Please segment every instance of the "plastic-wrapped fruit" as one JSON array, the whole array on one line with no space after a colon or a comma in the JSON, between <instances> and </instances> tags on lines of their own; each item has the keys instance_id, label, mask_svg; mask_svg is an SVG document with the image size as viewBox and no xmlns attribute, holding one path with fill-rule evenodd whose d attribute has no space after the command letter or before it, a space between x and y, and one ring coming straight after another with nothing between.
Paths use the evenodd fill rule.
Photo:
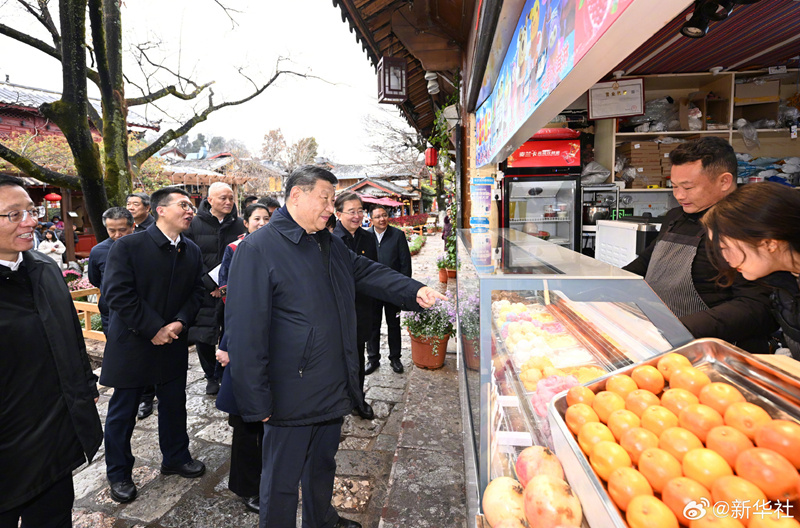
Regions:
<instances>
[{"instance_id":1,"label":"plastic-wrapped fruit","mask_svg":"<svg viewBox=\"0 0 800 528\"><path fill-rule=\"evenodd\" d=\"M509 477L499 477L489 482L485 490L482 501L482 508L486 519L490 526L495 526L505 519L517 519L521 522L525 521L524 489L521 483L516 480Z\"/></svg>"},{"instance_id":2,"label":"plastic-wrapped fruit","mask_svg":"<svg viewBox=\"0 0 800 528\"><path fill-rule=\"evenodd\" d=\"M532 446L526 448L518 455L515 466L517 477L522 485L526 486L530 479L537 475L546 474L564 480L564 473L562 465L556 456L549 448L541 446Z\"/></svg>"},{"instance_id":3,"label":"plastic-wrapped fruit","mask_svg":"<svg viewBox=\"0 0 800 528\"><path fill-rule=\"evenodd\" d=\"M582 521L582 510L580 502L566 481L547 475L538 475L530 480L524 491L524 502L525 514L529 525L542 528L548 528L560 526L580 526Z\"/></svg>"}]
</instances>

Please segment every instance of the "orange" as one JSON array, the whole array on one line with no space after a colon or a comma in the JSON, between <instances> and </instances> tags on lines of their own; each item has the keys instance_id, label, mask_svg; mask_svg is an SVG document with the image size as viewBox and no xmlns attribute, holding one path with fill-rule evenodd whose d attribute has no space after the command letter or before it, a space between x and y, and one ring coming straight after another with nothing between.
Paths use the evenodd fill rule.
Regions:
<instances>
[{"instance_id":1,"label":"orange","mask_svg":"<svg viewBox=\"0 0 800 528\"><path fill-rule=\"evenodd\" d=\"M756 446L771 449L783 456L793 464L795 468L800 469L800 425L795 422L786 420L774 420L763 425L757 432L755 438Z\"/></svg>"},{"instance_id":2,"label":"orange","mask_svg":"<svg viewBox=\"0 0 800 528\"><path fill-rule=\"evenodd\" d=\"M644 410L641 416L641 427L649 430L660 437L665 430L678 425L678 417L665 408L659 405L655 405L649 407Z\"/></svg>"},{"instance_id":3,"label":"orange","mask_svg":"<svg viewBox=\"0 0 800 528\"><path fill-rule=\"evenodd\" d=\"M757 447L743 451L737 458L735 466L737 475L754 484L772 501L781 500L779 501L792 500L797 498L799 476L796 469L786 458L771 450Z\"/></svg>"},{"instance_id":4,"label":"orange","mask_svg":"<svg viewBox=\"0 0 800 528\"><path fill-rule=\"evenodd\" d=\"M678 520L669 508L660 500L652 496L641 495L635 497L629 502L626 514L626 519L627 523L630 528L678 528Z\"/></svg>"},{"instance_id":5,"label":"orange","mask_svg":"<svg viewBox=\"0 0 800 528\"><path fill-rule=\"evenodd\" d=\"M569 389L567 393L566 400L568 405L571 406L577 403L584 403L590 406L595 396L594 392L586 386L578 385Z\"/></svg>"},{"instance_id":6,"label":"orange","mask_svg":"<svg viewBox=\"0 0 800 528\"><path fill-rule=\"evenodd\" d=\"M611 432L606 425L599 422L588 422L581 427L578 434L578 442L581 448L587 456L591 454L593 447L598 443L604 441L615 441L613 434Z\"/></svg>"},{"instance_id":7,"label":"orange","mask_svg":"<svg viewBox=\"0 0 800 528\"><path fill-rule=\"evenodd\" d=\"M745 434L750 440L754 440L757 431L764 425L772 421L770 415L762 408L750 402L738 402L730 405L727 409L724 415L725 424L733 427Z\"/></svg>"},{"instance_id":8,"label":"orange","mask_svg":"<svg viewBox=\"0 0 800 528\"><path fill-rule=\"evenodd\" d=\"M690 361L684 356L674 353L670 353L663 356L657 363L657 370L662 374L666 381L670 381L671 375L674 370L681 367L691 367L692 365Z\"/></svg>"},{"instance_id":9,"label":"orange","mask_svg":"<svg viewBox=\"0 0 800 528\"><path fill-rule=\"evenodd\" d=\"M632 463L631 458L623 448L613 441L603 441L596 444L593 448L590 457L590 465L601 479L607 481L610 475L615 469L623 467L631 467Z\"/></svg>"},{"instance_id":10,"label":"orange","mask_svg":"<svg viewBox=\"0 0 800 528\"><path fill-rule=\"evenodd\" d=\"M698 396L701 403L709 406L718 412L723 415L728 407L733 403L746 401L741 392L735 387L727 383L718 382L714 382L703 387Z\"/></svg>"},{"instance_id":11,"label":"orange","mask_svg":"<svg viewBox=\"0 0 800 528\"><path fill-rule=\"evenodd\" d=\"M681 470L681 463L673 456L661 449L657 448L648 448L639 457L638 469L647 479L655 491L661 492L668 481L682 475Z\"/></svg>"},{"instance_id":12,"label":"orange","mask_svg":"<svg viewBox=\"0 0 800 528\"><path fill-rule=\"evenodd\" d=\"M708 509L706 515L700 519L694 520L689 523L689 528L743 528L746 526L737 519L731 516L719 516L710 509Z\"/></svg>"},{"instance_id":13,"label":"orange","mask_svg":"<svg viewBox=\"0 0 800 528\"><path fill-rule=\"evenodd\" d=\"M762 516L758 515L752 516L748 528L800 528L800 522L791 516L795 515L790 510L789 515L784 511L775 511L770 514Z\"/></svg>"},{"instance_id":14,"label":"orange","mask_svg":"<svg viewBox=\"0 0 800 528\"><path fill-rule=\"evenodd\" d=\"M716 452L722 456L731 467L735 467L736 458L741 452L754 447L753 443L743 433L732 427L723 425L715 427L708 432L706 439L706 447Z\"/></svg>"},{"instance_id":15,"label":"orange","mask_svg":"<svg viewBox=\"0 0 800 528\"><path fill-rule=\"evenodd\" d=\"M601 422L606 423L610 414L616 410L625 408L625 401L619 394L608 391L598 392L592 402L592 407L596 412L599 417Z\"/></svg>"},{"instance_id":16,"label":"orange","mask_svg":"<svg viewBox=\"0 0 800 528\"><path fill-rule=\"evenodd\" d=\"M694 367L679 367L673 371L670 380L670 388L681 388L687 390L695 395L699 395L700 391L707 385L711 383L710 379L705 373Z\"/></svg>"},{"instance_id":17,"label":"orange","mask_svg":"<svg viewBox=\"0 0 800 528\"><path fill-rule=\"evenodd\" d=\"M684 516L683 511L688 503L694 501L699 504L704 497L711 504L711 494L707 489L697 482L691 479L684 477L677 477L668 481L663 488L661 499L670 509L676 516L679 522L684 525L689 525L689 520Z\"/></svg>"},{"instance_id":18,"label":"orange","mask_svg":"<svg viewBox=\"0 0 800 528\"><path fill-rule=\"evenodd\" d=\"M688 451L704 447L699 438L687 429L679 427L672 427L665 430L659 437L659 448L664 450L674 456L677 460L682 461L684 456Z\"/></svg>"},{"instance_id":19,"label":"orange","mask_svg":"<svg viewBox=\"0 0 800 528\"><path fill-rule=\"evenodd\" d=\"M642 365L633 369L630 376L640 389L648 390L650 392L657 395L660 394L664 387L665 383L664 376L660 373L656 367L649 365Z\"/></svg>"},{"instance_id":20,"label":"orange","mask_svg":"<svg viewBox=\"0 0 800 528\"><path fill-rule=\"evenodd\" d=\"M624 448L635 464L639 463L640 456L646 449L658 447L658 437L650 431L641 427L637 427L629 430L624 433L620 439L620 446Z\"/></svg>"},{"instance_id":21,"label":"orange","mask_svg":"<svg viewBox=\"0 0 800 528\"><path fill-rule=\"evenodd\" d=\"M668 389L661 397L661 405L673 412L676 416L680 416L681 411L690 405L699 403L699 398L690 392L684 389Z\"/></svg>"},{"instance_id":22,"label":"orange","mask_svg":"<svg viewBox=\"0 0 800 528\"><path fill-rule=\"evenodd\" d=\"M705 442L708 432L713 428L724 424L724 419L719 413L710 407L702 404L692 404L684 409L679 416L679 425L695 434L701 441Z\"/></svg>"},{"instance_id":23,"label":"orange","mask_svg":"<svg viewBox=\"0 0 800 528\"><path fill-rule=\"evenodd\" d=\"M734 501L741 501L738 503L747 508L740 508L735 511L730 511L731 516L738 518L746 525L753 516L755 504L762 504L766 499L765 494L754 484L740 477L731 475L722 477L716 480L711 488L713 503L723 502L734 509Z\"/></svg>"},{"instance_id":24,"label":"orange","mask_svg":"<svg viewBox=\"0 0 800 528\"><path fill-rule=\"evenodd\" d=\"M682 461L682 468L684 476L697 481L708 489L712 489L714 482L721 477L726 476L733 475L733 470L721 456L712 450L705 448L699 448L686 453Z\"/></svg>"},{"instance_id":25,"label":"orange","mask_svg":"<svg viewBox=\"0 0 800 528\"><path fill-rule=\"evenodd\" d=\"M606 381L605 390L619 394L624 400L632 391L640 389L631 377L623 374L618 374L613 376L612 376Z\"/></svg>"},{"instance_id":26,"label":"orange","mask_svg":"<svg viewBox=\"0 0 800 528\"><path fill-rule=\"evenodd\" d=\"M631 411L624 409L619 409L610 414L607 425L612 432L616 440L619 441L623 433L628 430L635 427L639 427L641 422L639 417Z\"/></svg>"},{"instance_id":27,"label":"orange","mask_svg":"<svg viewBox=\"0 0 800 528\"><path fill-rule=\"evenodd\" d=\"M639 389L630 393L625 400L625 408L633 412L640 417L645 409L650 406L660 404L660 399L652 393L643 389Z\"/></svg>"},{"instance_id":28,"label":"orange","mask_svg":"<svg viewBox=\"0 0 800 528\"><path fill-rule=\"evenodd\" d=\"M565 414L565 422L572 433L577 435L583 425L589 422L600 422L599 418L595 411L588 405L584 403L580 403L569 406Z\"/></svg>"},{"instance_id":29,"label":"orange","mask_svg":"<svg viewBox=\"0 0 800 528\"><path fill-rule=\"evenodd\" d=\"M614 470L609 476L607 483L608 493L612 500L622 511L626 510L629 503L634 497L641 495L647 495L652 496L653 492L652 488L644 476L638 471L631 467L621 467Z\"/></svg>"}]
</instances>

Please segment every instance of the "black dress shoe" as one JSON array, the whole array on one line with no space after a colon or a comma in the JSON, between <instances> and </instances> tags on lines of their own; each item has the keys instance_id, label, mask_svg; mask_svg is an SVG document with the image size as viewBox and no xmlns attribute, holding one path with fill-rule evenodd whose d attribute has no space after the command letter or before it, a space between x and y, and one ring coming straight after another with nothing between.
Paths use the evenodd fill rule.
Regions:
<instances>
[{"instance_id":1,"label":"black dress shoe","mask_svg":"<svg viewBox=\"0 0 800 528\"><path fill-rule=\"evenodd\" d=\"M390 363L392 368L395 373L402 373L404 372L404 368L400 360L398 359L390 359Z\"/></svg>"},{"instance_id":2,"label":"black dress shoe","mask_svg":"<svg viewBox=\"0 0 800 528\"><path fill-rule=\"evenodd\" d=\"M206 468L203 462L197 460L193 460L181 466L173 468L161 465L161 473L165 475L171 475L176 474L186 478L196 478L202 476L204 473Z\"/></svg>"},{"instance_id":3,"label":"black dress shoe","mask_svg":"<svg viewBox=\"0 0 800 528\"><path fill-rule=\"evenodd\" d=\"M358 522L341 517L339 517L338 523L334 525L334 528L362 528L362 525Z\"/></svg>"},{"instance_id":4,"label":"black dress shoe","mask_svg":"<svg viewBox=\"0 0 800 528\"><path fill-rule=\"evenodd\" d=\"M365 375L368 375L372 373L378 369L380 365L378 361L369 361L366 366L365 369Z\"/></svg>"},{"instance_id":5,"label":"black dress shoe","mask_svg":"<svg viewBox=\"0 0 800 528\"><path fill-rule=\"evenodd\" d=\"M375 417L373 408L365 401L361 407L357 409L358 415L363 419L367 420L371 420Z\"/></svg>"},{"instance_id":6,"label":"black dress shoe","mask_svg":"<svg viewBox=\"0 0 800 528\"><path fill-rule=\"evenodd\" d=\"M149 416L153 413L153 401L147 402L142 401L139 405L137 415L137 420L142 420Z\"/></svg>"},{"instance_id":7,"label":"black dress shoe","mask_svg":"<svg viewBox=\"0 0 800 528\"><path fill-rule=\"evenodd\" d=\"M259 496L253 496L249 497L242 497L242 500L247 510L256 513L260 513L260 509Z\"/></svg>"},{"instance_id":8,"label":"black dress shoe","mask_svg":"<svg viewBox=\"0 0 800 528\"><path fill-rule=\"evenodd\" d=\"M220 387L219 381L212 379L208 379L207 382L205 391L207 395L214 395L218 394Z\"/></svg>"},{"instance_id":9,"label":"black dress shoe","mask_svg":"<svg viewBox=\"0 0 800 528\"><path fill-rule=\"evenodd\" d=\"M110 486L110 494L113 500L122 503L127 503L133 501L137 495L137 489L134 483L130 480L126 480L121 482L109 482Z\"/></svg>"}]
</instances>

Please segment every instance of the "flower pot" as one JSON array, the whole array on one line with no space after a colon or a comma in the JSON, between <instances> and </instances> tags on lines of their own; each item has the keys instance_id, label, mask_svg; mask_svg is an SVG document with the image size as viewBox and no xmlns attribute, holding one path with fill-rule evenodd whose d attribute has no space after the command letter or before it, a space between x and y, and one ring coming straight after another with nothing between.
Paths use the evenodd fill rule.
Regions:
<instances>
[{"instance_id":1,"label":"flower pot","mask_svg":"<svg viewBox=\"0 0 800 528\"><path fill-rule=\"evenodd\" d=\"M443 337L433 336L415 336L409 333L411 340L411 346L412 360L415 365L420 368L433 369L441 368L444 364L447 344L450 336L448 335Z\"/></svg>"},{"instance_id":2,"label":"flower pot","mask_svg":"<svg viewBox=\"0 0 800 528\"><path fill-rule=\"evenodd\" d=\"M448 281L448 270L444 268L440 268L439 271L439 282L443 283L447 283Z\"/></svg>"},{"instance_id":3,"label":"flower pot","mask_svg":"<svg viewBox=\"0 0 800 528\"><path fill-rule=\"evenodd\" d=\"M456 278L456 270L454 269L448 269L447 272L449 278Z\"/></svg>"},{"instance_id":4,"label":"flower pot","mask_svg":"<svg viewBox=\"0 0 800 528\"><path fill-rule=\"evenodd\" d=\"M476 371L480 369L480 355L478 349L476 351L477 339L471 339L463 338L463 352L465 365L468 370L474 370Z\"/></svg>"}]
</instances>

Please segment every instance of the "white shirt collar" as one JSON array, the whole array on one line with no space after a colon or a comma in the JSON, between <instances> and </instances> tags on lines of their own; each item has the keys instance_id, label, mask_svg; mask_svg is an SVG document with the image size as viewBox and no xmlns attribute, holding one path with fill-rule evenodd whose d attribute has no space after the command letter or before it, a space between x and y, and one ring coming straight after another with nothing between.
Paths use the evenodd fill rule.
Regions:
<instances>
[{"instance_id":1,"label":"white shirt collar","mask_svg":"<svg viewBox=\"0 0 800 528\"><path fill-rule=\"evenodd\" d=\"M378 232L376 228L374 231L379 243L380 243L387 230L385 230L381 233Z\"/></svg>"},{"instance_id":2,"label":"white shirt collar","mask_svg":"<svg viewBox=\"0 0 800 528\"><path fill-rule=\"evenodd\" d=\"M12 261L0 260L0 265L8 267L12 271L16 271L21 264L23 260L23 256L22 252L19 252L16 261Z\"/></svg>"},{"instance_id":3,"label":"white shirt collar","mask_svg":"<svg viewBox=\"0 0 800 528\"><path fill-rule=\"evenodd\" d=\"M169 240L171 245L175 247L177 247L180 241L181 237L181 235L177 235L179 236L174 240L173 240L162 231L162 234Z\"/></svg>"}]
</instances>

